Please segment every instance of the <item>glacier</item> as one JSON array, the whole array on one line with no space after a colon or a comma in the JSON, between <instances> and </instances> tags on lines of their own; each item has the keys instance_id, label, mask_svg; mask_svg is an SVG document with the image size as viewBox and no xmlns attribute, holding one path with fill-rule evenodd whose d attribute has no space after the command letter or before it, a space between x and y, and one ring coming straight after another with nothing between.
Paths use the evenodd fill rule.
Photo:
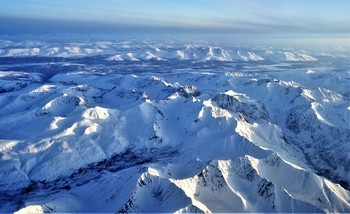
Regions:
<instances>
[{"instance_id":1,"label":"glacier","mask_svg":"<svg viewBox=\"0 0 350 214\"><path fill-rule=\"evenodd\" d=\"M209 212L217 213L248 212L326 212L339 213L350 212L350 77L349 50L340 48L304 47L239 46L206 42L122 41L65 42L0 40L0 212L32 213L51 212L126 212L198 213Z\"/></svg>"}]
</instances>

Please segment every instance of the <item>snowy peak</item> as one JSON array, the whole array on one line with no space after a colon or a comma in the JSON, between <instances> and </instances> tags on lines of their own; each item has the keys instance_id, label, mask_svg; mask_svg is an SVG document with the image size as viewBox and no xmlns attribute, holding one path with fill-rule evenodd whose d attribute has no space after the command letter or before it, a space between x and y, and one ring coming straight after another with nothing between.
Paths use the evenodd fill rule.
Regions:
<instances>
[{"instance_id":1,"label":"snowy peak","mask_svg":"<svg viewBox=\"0 0 350 214\"><path fill-rule=\"evenodd\" d=\"M64 116L73 111L80 108L85 110L88 106L85 100L81 97L76 96L72 96L68 94L63 94L63 96L57 97L46 104L45 105L42 109L35 113L39 116L47 115L60 116Z\"/></svg>"},{"instance_id":2,"label":"snowy peak","mask_svg":"<svg viewBox=\"0 0 350 214\"><path fill-rule=\"evenodd\" d=\"M231 209L231 212L241 212L245 210L244 208L245 206L241 198L231 191L229 187L225 181L223 176L217 166L218 162L214 161L204 169L198 174L191 178L180 180L172 180L179 188L184 189L187 196L191 198L192 204L205 212L227 212ZM231 203L226 203L228 199Z\"/></svg>"},{"instance_id":3,"label":"snowy peak","mask_svg":"<svg viewBox=\"0 0 350 214\"><path fill-rule=\"evenodd\" d=\"M256 212L257 210L267 212L286 212L299 211L320 212L320 210L310 204L304 198L293 196L286 189L266 179L259 174L258 162L253 158L248 156L233 160L225 160L213 161L204 169L194 177L180 180L170 179L174 183L180 188L184 190L187 196L191 198L192 204L205 212ZM297 187L302 189L302 186Z\"/></svg>"},{"instance_id":4,"label":"snowy peak","mask_svg":"<svg viewBox=\"0 0 350 214\"><path fill-rule=\"evenodd\" d=\"M35 43L23 43L10 45L0 49L0 57L34 57L38 56L42 57L65 58L78 58L102 56L107 60L116 62L125 61L130 61L134 62L143 61L158 61L181 60L189 60L199 62L235 62L239 61L254 62L263 62L267 61L272 62L313 62L317 61L321 58L325 58L333 60L340 58L347 58L344 54L335 54L336 48L329 50L329 53L320 50L319 52L294 49L279 49L269 48L253 47L246 48L224 45L216 46L198 43L183 45L171 45L159 43L156 48L154 44L144 43L125 41L127 42L100 42L78 43L43 43L39 42Z\"/></svg>"},{"instance_id":5,"label":"snowy peak","mask_svg":"<svg viewBox=\"0 0 350 214\"><path fill-rule=\"evenodd\" d=\"M237 55L242 59L240 60L247 61L261 61L265 60L264 58L251 51L247 51L246 53L243 53L243 51L236 51Z\"/></svg>"},{"instance_id":6,"label":"snowy peak","mask_svg":"<svg viewBox=\"0 0 350 214\"><path fill-rule=\"evenodd\" d=\"M296 54L288 52L284 52L285 56L287 61L316 61L318 60L314 57L306 54Z\"/></svg>"},{"instance_id":7,"label":"snowy peak","mask_svg":"<svg viewBox=\"0 0 350 214\"><path fill-rule=\"evenodd\" d=\"M122 209L117 212L129 213L142 212L144 213L149 212L174 212L187 206L191 203L189 198L179 189L172 183L167 179L161 178L153 173L146 172L142 174L137 183L137 185L132 195Z\"/></svg>"},{"instance_id":8,"label":"snowy peak","mask_svg":"<svg viewBox=\"0 0 350 214\"><path fill-rule=\"evenodd\" d=\"M226 94L219 94L213 97L212 101L218 105L218 107L228 110L234 113L239 113L248 121L252 122L256 121L265 120L267 121L269 118L268 112L266 110L265 106L261 103L252 100L241 94L237 94L232 91L228 91L224 93Z\"/></svg>"},{"instance_id":9,"label":"snowy peak","mask_svg":"<svg viewBox=\"0 0 350 214\"><path fill-rule=\"evenodd\" d=\"M179 59L183 60L214 61L231 61L230 55L229 52L220 47L202 46L187 45L184 49L176 50L176 54L178 58Z\"/></svg>"},{"instance_id":10,"label":"snowy peak","mask_svg":"<svg viewBox=\"0 0 350 214\"><path fill-rule=\"evenodd\" d=\"M219 47L209 47L209 52L208 50L207 57L206 56L205 61L215 60L222 61L232 61L230 57L230 54L225 50Z\"/></svg>"}]
</instances>

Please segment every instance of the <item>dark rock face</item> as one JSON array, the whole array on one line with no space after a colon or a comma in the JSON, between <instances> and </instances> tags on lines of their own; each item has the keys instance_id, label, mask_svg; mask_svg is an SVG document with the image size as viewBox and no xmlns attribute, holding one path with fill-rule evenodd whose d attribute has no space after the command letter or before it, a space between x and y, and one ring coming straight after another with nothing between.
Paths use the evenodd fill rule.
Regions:
<instances>
[{"instance_id":1,"label":"dark rock face","mask_svg":"<svg viewBox=\"0 0 350 214\"><path fill-rule=\"evenodd\" d=\"M221 108L234 112L241 113L244 118L249 122L261 121L262 120L267 120L269 119L269 115L265 108L264 104L263 104L259 102L242 102L235 98L235 97L225 94L219 94L215 96L214 96L212 100L213 101Z\"/></svg>"}]
</instances>

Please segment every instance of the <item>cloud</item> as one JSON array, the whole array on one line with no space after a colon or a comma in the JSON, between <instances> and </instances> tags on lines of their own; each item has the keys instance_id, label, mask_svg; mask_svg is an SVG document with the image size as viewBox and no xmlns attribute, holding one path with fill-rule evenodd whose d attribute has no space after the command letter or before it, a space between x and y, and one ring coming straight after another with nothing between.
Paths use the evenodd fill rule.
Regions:
<instances>
[{"instance_id":1,"label":"cloud","mask_svg":"<svg viewBox=\"0 0 350 214\"><path fill-rule=\"evenodd\" d=\"M178 14L163 14L163 16L149 16L145 17L149 12L140 14L134 13L122 13L115 16L120 18L116 19L111 18L104 20L99 19L95 20L67 20L35 18L5 17L0 17L0 34L9 33L67 33L71 32L76 33L132 33L141 32L154 33L158 32L179 33L199 33L218 34L222 33L241 34L331 34L343 34L350 33L350 28L348 23L342 22L336 22L333 20L324 21L312 19L308 17L299 17L281 16L278 14L267 14L264 10L250 15L249 18L243 16L241 20L233 16L222 15L220 16L216 15L206 16L199 14L184 13Z\"/></svg>"}]
</instances>

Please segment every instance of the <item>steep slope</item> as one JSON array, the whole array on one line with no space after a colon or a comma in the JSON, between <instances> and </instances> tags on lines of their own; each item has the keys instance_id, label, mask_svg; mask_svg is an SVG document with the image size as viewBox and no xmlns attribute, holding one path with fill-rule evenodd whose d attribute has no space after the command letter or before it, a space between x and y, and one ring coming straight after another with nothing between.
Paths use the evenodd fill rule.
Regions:
<instances>
[{"instance_id":1,"label":"steep slope","mask_svg":"<svg viewBox=\"0 0 350 214\"><path fill-rule=\"evenodd\" d=\"M5 70L0 73L0 212L174 212L178 213L213 212L350 212L349 173L350 110L347 65L340 63L345 60L336 54L321 57L314 51L252 47L248 48L202 44L182 44L115 42L94 42L88 43L49 44L39 43L27 44L28 51L40 46L40 52L34 55L27 51L18 51L16 56L2 57ZM49 52L52 61L60 55L68 63L54 64L63 70L49 75L44 72L39 74L35 69L49 68L48 58L39 58ZM5 56L12 46L4 46L0 56ZM21 67L27 60L38 62ZM28 72L10 71L12 69L28 69Z\"/></svg>"}]
</instances>

